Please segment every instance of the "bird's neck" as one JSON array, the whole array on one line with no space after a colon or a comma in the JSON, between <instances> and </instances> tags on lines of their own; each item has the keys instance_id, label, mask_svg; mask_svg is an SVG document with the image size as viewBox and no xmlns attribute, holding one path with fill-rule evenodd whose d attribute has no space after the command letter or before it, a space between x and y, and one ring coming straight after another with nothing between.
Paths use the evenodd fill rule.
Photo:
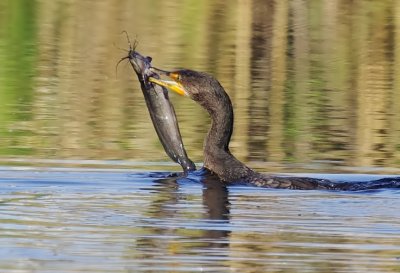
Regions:
<instances>
[{"instance_id":1,"label":"bird's neck","mask_svg":"<svg viewBox=\"0 0 400 273\"><path fill-rule=\"evenodd\" d=\"M234 118L232 105L230 100L226 92L224 98L219 101L220 103L216 104L211 108L207 109L211 117L212 122L211 127L206 138L204 143L206 151L211 151L215 150L229 152L229 144L231 137L233 129L233 122Z\"/></svg>"},{"instance_id":2,"label":"bird's neck","mask_svg":"<svg viewBox=\"0 0 400 273\"><path fill-rule=\"evenodd\" d=\"M211 117L212 124L204 143L204 167L217 174L221 180L230 182L235 181L244 181L249 177L255 173L233 156L229 150L229 143L232 135L234 118L232 104L229 97L223 89L215 97L207 101L200 102L204 108L208 111Z\"/></svg>"},{"instance_id":3,"label":"bird's neck","mask_svg":"<svg viewBox=\"0 0 400 273\"><path fill-rule=\"evenodd\" d=\"M217 174L222 179L227 181L231 180L224 176L226 176L228 169L237 168L242 168L245 166L231 154L229 150L229 143L232 135L234 118L233 109L229 96L224 92L219 94L219 98L207 103L204 105L211 117L212 123L204 144L204 166L208 169Z\"/></svg>"}]
</instances>

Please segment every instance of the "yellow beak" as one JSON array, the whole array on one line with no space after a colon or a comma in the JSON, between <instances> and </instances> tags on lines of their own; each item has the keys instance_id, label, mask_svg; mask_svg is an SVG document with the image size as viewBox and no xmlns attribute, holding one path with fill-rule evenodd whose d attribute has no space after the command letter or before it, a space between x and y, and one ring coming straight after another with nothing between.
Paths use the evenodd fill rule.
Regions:
<instances>
[{"instance_id":1,"label":"yellow beak","mask_svg":"<svg viewBox=\"0 0 400 273\"><path fill-rule=\"evenodd\" d=\"M156 84L167 88L173 91L182 96L186 95L186 92L181 84L175 81L170 81L158 79L151 77L149 77L149 81Z\"/></svg>"}]
</instances>

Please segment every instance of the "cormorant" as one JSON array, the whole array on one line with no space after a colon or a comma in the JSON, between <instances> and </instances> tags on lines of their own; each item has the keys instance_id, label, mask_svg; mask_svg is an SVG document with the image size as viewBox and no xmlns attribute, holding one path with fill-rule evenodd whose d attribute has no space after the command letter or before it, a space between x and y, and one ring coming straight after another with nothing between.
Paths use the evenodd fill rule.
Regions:
<instances>
[{"instance_id":1,"label":"cormorant","mask_svg":"<svg viewBox=\"0 0 400 273\"><path fill-rule=\"evenodd\" d=\"M296 177L274 176L259 173L248 167L237 159L229 150L229 144L233 129L234 116L232 104L230 98L216 78L209 74L185 69L171 72L156 70L165 74L173 80L171 81L150 77L149 81L172 90L181 95L189 97L206 109L211 117L212 123L204 143L204 167L216 175L223 181L227 183L249 183L257 186L275 188L306 189L336 189L337 185L329 180L304 177Z\"/></svg>"}]
</instances>

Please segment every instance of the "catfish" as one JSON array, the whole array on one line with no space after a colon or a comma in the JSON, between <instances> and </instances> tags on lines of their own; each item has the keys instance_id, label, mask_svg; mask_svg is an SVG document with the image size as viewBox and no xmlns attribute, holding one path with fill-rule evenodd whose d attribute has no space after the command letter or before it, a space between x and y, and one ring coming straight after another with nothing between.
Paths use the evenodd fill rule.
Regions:
<instances>
[{"instance_id":1,"label":"catfish","mask_svg":"<svg viewBox=\"0 0 400 273\"><path fill-rule=\"evenodd\" d=\"M154 84L148 81L149 76L159 80L161 71L151 66L152 57L146 57L134 50L136 46L132 47L129 41L130 49L127 56L120 60L128 59L138 78L153 125L167 155L175 162L181 165L185 173L196 170L195 164L188 157L183 143L174 108L168 97L168 91L163 87Z\"/></svg>"}]
</instances>

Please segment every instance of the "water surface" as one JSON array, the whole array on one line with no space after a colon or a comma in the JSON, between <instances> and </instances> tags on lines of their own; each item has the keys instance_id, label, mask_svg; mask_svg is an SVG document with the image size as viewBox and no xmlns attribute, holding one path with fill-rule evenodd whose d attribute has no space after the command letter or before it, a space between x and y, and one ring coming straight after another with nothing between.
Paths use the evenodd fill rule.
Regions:
<instances>
[{"instance_id":1,"label":"water surface","mask_svg":"<svg viewBox=\"0 0 400 273\"><path fill-rule=\"evenodd\" d=\"M218 182L211 180L200 182L197 176L192 175L187 178L165 178L168 173L158 172L79 168L7 168L0 169L0 255L0 268L5 272L223 272L398 272L400 268L400 236L399 191L383 190L363 192L335 192L278 190L239 186L224 187ZM380 178L375 176L313 174L335 179L364 180Z\"/></svg>"}]
</instances>

